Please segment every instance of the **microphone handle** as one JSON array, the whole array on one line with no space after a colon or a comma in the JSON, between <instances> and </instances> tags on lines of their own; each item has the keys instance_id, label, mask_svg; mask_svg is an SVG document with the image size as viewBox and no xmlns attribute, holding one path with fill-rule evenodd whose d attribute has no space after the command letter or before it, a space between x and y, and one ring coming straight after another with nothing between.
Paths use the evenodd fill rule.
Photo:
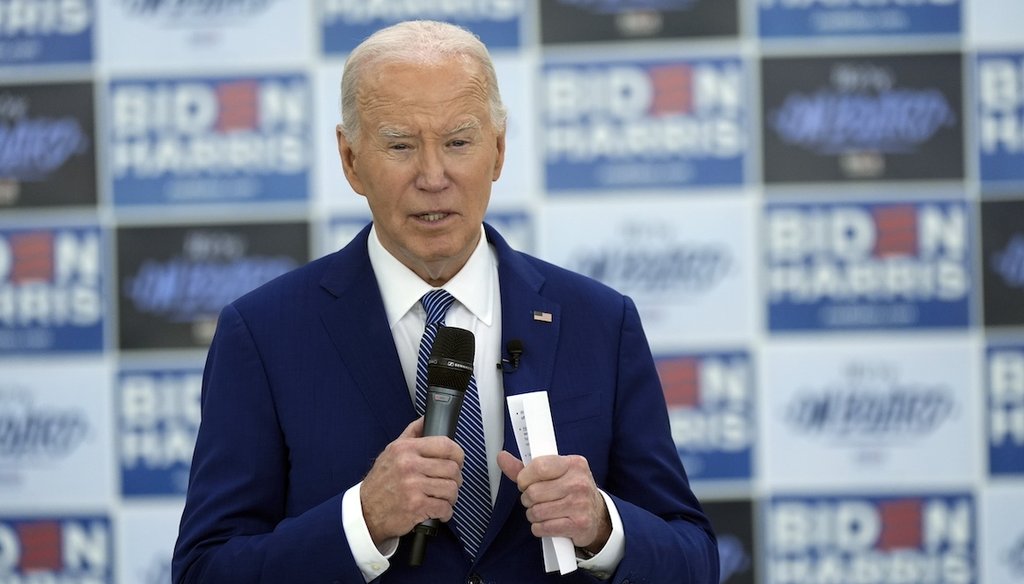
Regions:
<instances>
[{"instance_id":1,"label":"microphone handle","mask_svg":"<svg viewBox=\"0 0 1024 584\"><path fill-rule=\"evenodd\" d=\"M454 439L457 423L464 397L465 391L431 385L427 390L426 407L423 436L445 436ZM421 566L425 554L427 537L436 535L440 522L437 518L431 518L415 526L410 556L410 566Z\"/></svg>"},{"instance_id":2,"label":"microphone handle","mask_svg":"<svg viewBox=\"0 0 1024 584\"><path fill-rule=\"evenodd\" d=\"M427 392L423 436L445 436L454 439L457 424L465 392L447 387L429 386Z\"/></svg>"}]
</instances>

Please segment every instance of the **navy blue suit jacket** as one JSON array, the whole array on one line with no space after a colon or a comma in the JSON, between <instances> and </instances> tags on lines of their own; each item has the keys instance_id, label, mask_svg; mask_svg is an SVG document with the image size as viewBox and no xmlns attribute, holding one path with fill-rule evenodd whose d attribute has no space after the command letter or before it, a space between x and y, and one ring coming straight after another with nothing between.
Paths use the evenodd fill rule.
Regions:
<instances>
[{"instance_id":1,"label":"navy blue suit jacket","mask_svg":"<svg viewBox=\"0 0 1024 584\"><path fill-rule=\"evenodd\" d=\"M368 226L346 247L268 283L227 306L221 314L204 373L201 423L173 565L174 582L363 583L340 522L343 491L362 480L376 457L416 417L367 251ZM520 338L525 349L518 370L503 374L506 395L547 389L560 453L586 456L597 484L613 498L624 523L625 555L611 581L718 584L718 561L715 537L691 489L672 440L662 391L636 308L630 299L592 280L512 250L490 226L484 228L498 255L503 342ZM404 539L381 582L595 582L583 569L565 577L544 573L541 542L532 535L515 484L503 476L491 522L478 560L470 560L446 525L429 541L424 565L410 568ZM507 414L504 448L519 456ZM534 319L534 311L550 313L552 322Z\"/></svg>"}]
</instances>

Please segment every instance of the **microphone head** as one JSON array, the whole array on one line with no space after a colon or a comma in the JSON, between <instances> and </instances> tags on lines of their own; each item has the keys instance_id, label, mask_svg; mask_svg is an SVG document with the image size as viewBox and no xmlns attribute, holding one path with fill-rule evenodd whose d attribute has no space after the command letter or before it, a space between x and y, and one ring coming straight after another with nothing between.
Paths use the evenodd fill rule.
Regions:
<instances>
[{"instance_id":1,"label":"microphone head","mask_svg":"<svg viewBox=\"0 0 1024 584\"><path fill-rule=\"evenodd\" d=\"M444 387L464 392L468 387L473 371L473 364L475 353L475 338L472 332L461 328L441 326L438 331L433 344L427 367L427 386Z\"/></svg>"}]
</instances>

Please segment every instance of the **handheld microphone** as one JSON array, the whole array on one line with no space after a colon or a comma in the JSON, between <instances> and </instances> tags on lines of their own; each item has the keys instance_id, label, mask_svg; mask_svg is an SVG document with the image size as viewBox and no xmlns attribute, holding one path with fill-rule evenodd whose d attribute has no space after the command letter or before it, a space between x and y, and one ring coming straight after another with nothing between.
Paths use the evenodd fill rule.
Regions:
<instances>
[{"instance_id":1,"label":"handheld microphone","mask_svg":"<svg viewBox=\"0 0 1024 584\"><path fill-rule=\"evenodd\" d=\"M464 396L472 376L475 351L475 338L472 332L460 328L441 326L436 335L427 364L427 394L423 436L445 436L454 439L457 424ZM415 526L409 565L420 566L424 558L427 537L436 535L441 521L431 518Z\"/></svg>"}]
</instances>

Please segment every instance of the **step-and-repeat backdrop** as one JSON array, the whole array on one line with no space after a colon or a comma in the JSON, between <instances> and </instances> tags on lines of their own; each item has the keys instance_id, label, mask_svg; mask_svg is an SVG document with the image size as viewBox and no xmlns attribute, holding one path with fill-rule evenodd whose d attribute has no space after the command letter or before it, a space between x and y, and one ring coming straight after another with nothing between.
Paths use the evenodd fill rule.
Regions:
<instances>
[{"instance_id":1,"label":"step-and-repeat backdrop","mask_svg":"<svg viewBox=\"0 0 1024 584\"><path fill-rule=\"evenodd\" d=\"M518 247L606 282L636 299L659 364L678 450L719 531L724 582L795 584L1003 584L1024 582L1024 5L1016 0L235 0L1 0L0 5L0 582L166 583L197 425L202 365L220 307L246 290L342 245L369 217L365 206L343 180L334 145L340 73L347 51L374 29L400 19L431 18L464 23L492 48L510 115L507 166L495 188L490 218Z\"/></svg>"}]
</instances>

